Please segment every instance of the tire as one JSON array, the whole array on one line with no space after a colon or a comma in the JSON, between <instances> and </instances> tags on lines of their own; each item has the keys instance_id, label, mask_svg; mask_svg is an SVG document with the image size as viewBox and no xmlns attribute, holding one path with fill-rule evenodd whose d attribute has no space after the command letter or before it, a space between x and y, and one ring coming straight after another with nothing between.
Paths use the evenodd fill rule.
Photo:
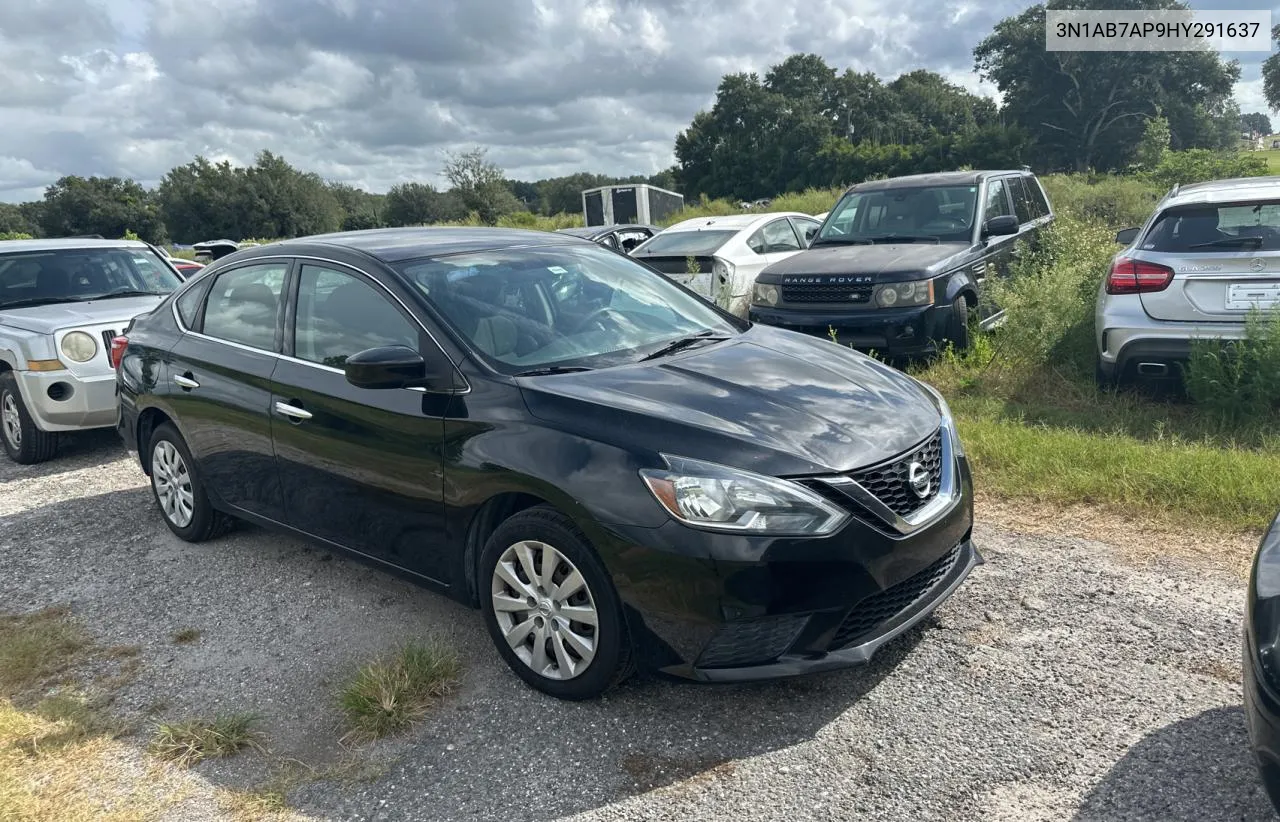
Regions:
<instances>
[{"instance_id":1,"label":"tire","mask_svg":"<svg viewBox=\"0 0 1280 822\"><path fill-rule=\"evenodd\" d=\"M148 444L148 462L153 494L163 519L171 531L182 540L194 543L202 542L220 535L230 529L234 522L232 518L213 507L204 488L188 448L173 423L165 422L155 429Z\"/></svg>"},{"instance_id":2,"label":"tire","mask_svg":"<svg viewBox=\"0 0 1280 822\"><path fill-rule=\"evenodd\" d=\"M0 376L0 441L10 459L19 464L29 465L44 462L54 458L59 440L57 434L39 429L25 406L14 375L11 371L4 371Z\"/></svg>"},{"instance_id":3,"label":"tire","mask_svg":"<svg viewBox=\"0 0 1280 822\"><path fill-rule=\"evenodd\" d=\"M481 609L495 647L513 672L533 688L556 698L576 701L596 698L622 682L634 672L634 649L615 587L593 547L569 517L549 507L541 506L515 513L493 532L481 553L479 572ZM557 589L575 570L584 584L557 597ZM542 576L548 557L555 561L547 577ZM521 639L513 648L508 633ZM597 625L591 626L588 617L593 617Z\"/></svg>"},{"instance_id":4,"label":"tire","mask_svg":"<svg viewBox=\"0 0 1280 822\"><path fill-rule=\"evenodd\" d=\"M1104 371L1101 360L1097 359L1095 365L1095 382L1099 390L1106 391L1114 390L1118 386L1118 381L1115 375L1109 375Z\"/></svg>"},{"instance_id":5,"label":"tire","mask_svg":"<svg viewBox=\"0 0 1280 822\"><path fill-rule=\"evenodd\" d=\"M970 347L971 337L969 324L970 318L967 297L961 293L952 304L947 339L957 352L964 352Z\"/></svg>"}]
</instances>

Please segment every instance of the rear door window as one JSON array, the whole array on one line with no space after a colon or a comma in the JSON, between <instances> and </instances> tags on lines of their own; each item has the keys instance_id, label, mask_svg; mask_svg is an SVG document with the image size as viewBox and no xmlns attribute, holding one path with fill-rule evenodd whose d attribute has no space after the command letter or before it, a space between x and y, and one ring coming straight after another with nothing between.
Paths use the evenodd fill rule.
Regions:
<instances>
[{"instance_id":1,"label":"rear door window","mask_svg":"<svg viewBox=\"0 0 1280 822\"><path fill-rule=\"evenodd\" d=\"M283 260L241 267L218 274L212 284L205 308L202 332L208 336L268 351L274 351L281 295L289 264Z\"/></svg>"},{"instance_id":2,"label":"rear door window","mask_svg":"<svg viewBox=\"0 0 1280 822\"><path fill-rule=\"evenodd\" d=\"M1030 198L1021 177L1012 177L1007 180L1014 203L1015 213L1020 224L1025 224L1035 219L1037 215L1033 212Z\"/></svg>"}]
</instances>

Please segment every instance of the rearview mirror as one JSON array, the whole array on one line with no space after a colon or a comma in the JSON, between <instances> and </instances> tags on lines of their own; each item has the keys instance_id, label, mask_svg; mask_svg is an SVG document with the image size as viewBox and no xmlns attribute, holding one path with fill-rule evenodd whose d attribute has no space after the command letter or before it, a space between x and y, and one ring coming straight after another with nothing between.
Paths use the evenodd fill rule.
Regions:
<instances>
[{"instance_id":1,"label":"rearview mirror","mask_svg":"<svg viewBox=\"0 0 1280 822\"><path fill-rule=\"evenodd\" d=\"M400 388L424 385L429 377L425 358L413 348L397 345L367 349L347 358L344 364L344 371L347 381L358 387L372 389Z\"/></svg>"},{"instance_id":2,"label":"rearview mirror","mask_svg":"<svg viewBox=\"0 0 1280 822\"><path fill-rule=\"evenodd\" d=\"M1118 231L1115 237L1115 242L1126 246L1130 244L1137 238L1140 228L1127 228Z\"/></svg>"},{"instance_id":3,"label":"rearview mirror","mask_svg":"<svg viewBox=\"0 0 1280 822\"><path fill-rule=\"evenodd\" d=\"M984 237L989 236L1004 236L1016 234L1019 226L1017 218L1011 215L1002 215L988 219L983 226L982 233Z\"/></svg>"}]
</instances>

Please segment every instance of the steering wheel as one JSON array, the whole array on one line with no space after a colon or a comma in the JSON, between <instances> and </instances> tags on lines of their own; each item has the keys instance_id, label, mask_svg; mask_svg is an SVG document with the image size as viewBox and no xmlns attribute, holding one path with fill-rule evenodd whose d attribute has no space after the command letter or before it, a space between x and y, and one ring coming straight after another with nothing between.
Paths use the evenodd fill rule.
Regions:
<instances>
[{"instance_id":1,"label":"steering wheel","mask_svg":"<svg viewBox=\"0 0 1280 822\"><path fill-rule=\"evenodd\" d=\"M570 333L578 333L589 325L593 323L604 331L605 326L602 321L606 315L615 315L619 317L625 317L625 313L609 306L604 306L591 312L575 325Z\"/></svg>"},{"instance_id":2,"label":"steering wheel","mask_svg":"<svg viewBox=\"0 0 1280 822\"><path fill-rule=\"evenodd\" d=\"M928 225L944 221L953 226L961 227L965 225L965 220L954 216L946 215L940 215L929 221Z\"/></svg>"}]
</instances>

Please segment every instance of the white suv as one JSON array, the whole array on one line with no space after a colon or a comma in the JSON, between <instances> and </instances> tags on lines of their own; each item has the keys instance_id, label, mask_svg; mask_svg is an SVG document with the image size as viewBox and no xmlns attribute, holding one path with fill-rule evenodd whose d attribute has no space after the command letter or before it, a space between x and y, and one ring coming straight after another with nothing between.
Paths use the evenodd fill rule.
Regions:
<instances>
[{"instance_id":1,"label":"white suv","mask_svg":"<svg viewBox=\"0 0 1280 822\"><path fill-rule=\"evenodd\" d=\"M1114 257L1097 295L1095 318L1098 382L1105 387L1137 378L1176 377L1178 364L1188 359L1193 338L1241 339L1245 334L1245 318L1254 307L1268 314L1280 307L1280 177L1272 176L1211 181L1176 187L1166 195L1143 226L1119 231L1115 239L1127 247Z\"/></svg>"}]
</instances>

